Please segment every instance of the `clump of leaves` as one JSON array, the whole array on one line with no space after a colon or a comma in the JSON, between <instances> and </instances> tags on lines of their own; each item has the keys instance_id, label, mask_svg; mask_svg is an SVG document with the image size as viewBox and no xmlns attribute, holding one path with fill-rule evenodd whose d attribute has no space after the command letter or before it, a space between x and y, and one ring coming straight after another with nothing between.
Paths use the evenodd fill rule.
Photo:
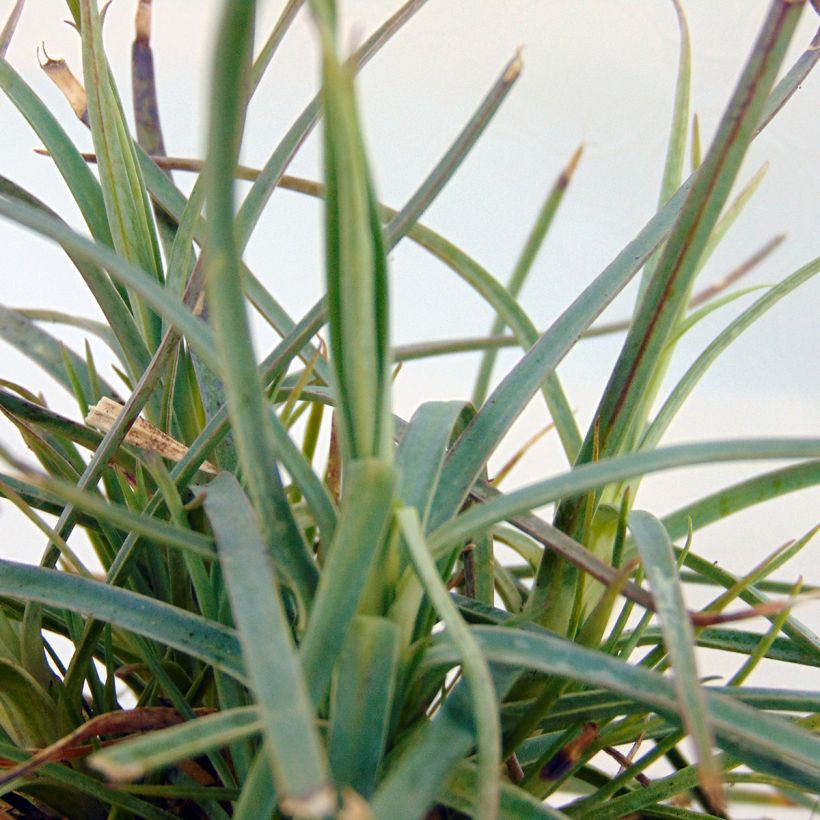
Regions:
<instances>
[{"instance_id":1,"label":"clump of leaves","mask_svg":"<svg viewBox=\"0 0 820 820\"><path fill-rule=\"evenodd\" d=\"M62 246L98 303L104 321L3 307L0 333L76 396L82 419L58 416L30 389L4 382L0 404L40 466L6 455L0 490L48 539L38 567L0 560L0 751L4 802L24 816L121 817L525 817L725 817L727 783L733 798L808 804L820 787L819 693L741 686L764 657L807 667L820 665L820 641L790 610L801 587L769 579L815 535L804 534L738 579L697 553L694 532L745 507L820 482L820 439L722 440L660 447L665 430L709 365L748 326L820 269L817 258L764 292L712 341L667 395L660 391L677 338L727 297L712 289L692 296L698 272L750 194L729 201L744 153L820 58L816 41L775 84L804 2L774 0L713 141L688 180L681 179L688 124L689 50L684 14L676 2L682 36L675 114L657 214L549 328L537 330L517 297L581 156L575 155L550 192L506 288L465 252L418 221L481 134L521 72L517 55L506 67L454 144L401 210L383 206L375 195L357 113L354 75L424 3L406 2L350 57L341 56L332 0L309 3L322 59L322 89L258 171L237 166L249 100L303 1L290 0L259 54L253 56L254 2L225 0L213 64L210 123L205 161L165 157L153 77L149 1L139 3L133 61L136 139L129 128L102 44L102 16L93 0L67 0L82 43L83 84L58 60L44 64L90 131L95 151L84 155L10 64L0 58L0 86L32 127L69 188L88 227L83 235L8 177L1 177L0 214ZM488 338L390 348L388 252L401 240L416 242L477 290L497 315ZM324 200L326 292L303 318L292 319L242 260L264 206L278 187ZM642 283L624 343L589 430L580 431L555 369L635 275ZM540 390L572 468L506 494L487 478L487 464L520 414ZM789 465L731 485L662 519L632 506L638 484L647 473L710 462L788 459ZM391 415L391 372L397 360L484 350L473 399L422 403L409 422ZM118 359L116 390L97 370L89 349L74 353L37 322L67 323L99 336ZM324 182L286 177L288 165L319 118L323 121ZM695 646L740 654L740 667L727 683L703 685ZM277 330L282 340L260 361L250 340L250 309ZM496 349L511 342L527 351L489 393ZM717 594L701 612L687 609L683 588L688 583L709 584ZM85 567L71 544L78 527L87 533L100 566ZM172 168L199 174L189 197L174 186ZM66 658L51 649L50 634L65 636L74 648ZM761 632L744 629L743 619L763 615L771 625ZM233 201L238 176L252 181L238 209ZM17 3L0 42L4 52L23 3ZM317 455L320 433L332 426L329 455ZM522 561L504 564L500 545L509 546ZM531 512L555 503L553 523ZM665 758L672 772L659 776L649 766ZM326 324L329 348L315 339Z\"/></svg>"}]
</instances>

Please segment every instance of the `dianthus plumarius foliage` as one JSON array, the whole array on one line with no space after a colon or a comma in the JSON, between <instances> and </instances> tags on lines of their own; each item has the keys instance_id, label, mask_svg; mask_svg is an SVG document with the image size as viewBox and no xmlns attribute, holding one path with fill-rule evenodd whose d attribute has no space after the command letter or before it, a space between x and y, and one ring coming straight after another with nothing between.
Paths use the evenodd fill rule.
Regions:
<instances>
[{"instance_id":1,"label":"dianthus plumarius foliage","mask_svg":"<svg viewBox=\"0 0 820 820\"><path fill-rule=\"evenodd\" d=\"M134 116L126 116L102 42L104 14L93 0L66 0L81 43L82 79L51 57L43 65L87 128L93 149L85 154L4 56L24 4L19 0L0 36L0 86L62 177L86 225L78 231L4 169L0 178L0 216L61 247L98 304L99 318L0 306L0 334L69 391L79 406L75 419L52 411L35 386L2 381L0 407L29 450L24 459L4 446L0 494L44 534L39 566L0 560L0 783L7 816L257 818L275 816L368 818L721 817L742 800L810 806L820 787L819 692L743 686L760 662L820 666L820 641L791 608L807 591L779 572L816 534L804 533L738 578L697 552L697 530L749 506L820 483L820 439L786 437L662 443L669 425L711 364L747 327L820 270L817 258L761 291L668 388L669 365L681 334L740 292L697 287L697 275L750 196L756 180L733 194L747 149L806 77L820 56L817 38L790 67L783 62L806 2L773 0L708 150L689 129L690 36L679 2L680 56L673 119L657 212L548 328L536 328L518 296L582 156L577 151L549 192L509 281L503 285L466 252L420 221L514 87L522 66L515 55L446 153L399 210L381 203L374 189L354 91L356 74L426 3L406 1L353 54L343 54L333 0L288 0L268 39L256 31L253 0L223 0L210 78L210 106L205 159L168 157L162 141L152 59L150 0L138 3L132 58ZM400 242L415 242L480 294L496 316L488 337L392 347L389 251ZM304 317L291 317L245 262L245 249L276 188L315 198L324 212L324 291ZM321 89L258 170L239 165L249 103L296 16L310 17L321 61ZM501 488L507 467L491 481L486 467L524 409L539 394L567 458L566 470L510 492ZM420 401L411 419L392 414L391 386L397 361L474 352L480 364L473 396L450 401ZM660 518L633 501L643 476L684 466L773 459L779 462ZM555 369L587 334L621 332L620 351L588 430L581 430ZM319 181L285 175L315 125L322 130L323 178ZM59 340L60 325L74 326L108 347L117 367L113 381L96 367L89 344L79 353ZM595 324L608 305L636 276L641 285L626 326ZM703 645L738 659L731 678L712 681L696 650ZM280 342L261 359L251 340L253 312L278 332ZM708 585L715 594L702 610L686 607L687 585ZM507 345L523 351L511 369L494 380L497 350ZM91 566L76 554L77 533L84 531L97 557ZM173 181L183 171L198 175L188 196ZM684 156L691 147L693 171L685 180ZM54 651L54 635L67 639L68 651ZM554 504L553 520L532 511ZM768 618L756 632L746 619ZM249 180L240 201L236 179Z\"/></svg>"}]
</instances>

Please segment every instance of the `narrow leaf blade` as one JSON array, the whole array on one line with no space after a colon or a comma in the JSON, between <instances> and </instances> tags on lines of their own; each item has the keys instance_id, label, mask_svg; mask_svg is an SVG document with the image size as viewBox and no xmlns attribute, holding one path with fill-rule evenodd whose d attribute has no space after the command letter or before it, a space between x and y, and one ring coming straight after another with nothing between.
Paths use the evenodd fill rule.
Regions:
<instances>
[{"instance_id":1,"label":"narrow leaf blade","mask_svg":"<svg viewBox=\"0 0 820 820\"><path fill-rule=\"evenodd\" d=\"M209 484L204 499L205 510L215 534L234 617L237 624L245 662L257 702L269 759L283 808L294 814L317 816L332 812L336 799L329 783L327 762L316 727L305 681L282 605L266 547L255 522L255 514L235 477L223 471Z\"/></svg>"},{"instance_id":2,"label":"narrow leaf blade","mask_svg":"<svg viewBox=\"0 0 820 820\"><path fill-rule=\"evenodd\" d=\"M643 562L644 570L654 594L657 610L674 673L674 680L683 721L694 741L699 761L701 785L715 807L722 808L725 804L720 784L720 771L712 754L713 736L697 666L694 648L694 635L684 600L671 541L663 525L653 516L637 509L629 515L629 524Z\"/></svg>"}]
</instances>

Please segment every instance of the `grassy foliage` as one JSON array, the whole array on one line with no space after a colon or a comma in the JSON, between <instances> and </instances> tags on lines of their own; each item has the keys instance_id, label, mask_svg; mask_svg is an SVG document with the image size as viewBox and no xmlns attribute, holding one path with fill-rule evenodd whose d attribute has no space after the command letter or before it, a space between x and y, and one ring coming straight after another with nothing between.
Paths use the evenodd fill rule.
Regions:
<instances>
[{"instance_id":1,"label":"grassy foliage","mask_svg":"<svg viewBox=\"0 0 820 820\"><path fill-rule=\"evenodd\" d=\"M133 56L134 137L103 47L102 16L94 0L67 2L81 39L85 99L72 100L93 141L94 155L82 155L49 109L0 55L0 87L33 129L76 202L88 231L80 232L10 178L0 176L0 215L58 244L79 271L105 320L0 306L0 335L76 397L84 422L53 413L33 385L0 385L0 407L33 455L25 464L4 449L0 495L23 512L48 541L37 566L0 561L0 778L4 802L29 816L112 817L505 817L721 817L733 799L808 802L820 788L819 692L743 687L750 672L765 659L820 667L820 639L790 611L803 586L771 577L813 539L815 527L738 579L696 552L698 529L764 500L820 483L820 439L782 437L663 444L664 433L710 365L743 331L820 270L817 258L766 290L712 341L664 395L661 388L678 340L697 321L741 292L695 291L697 274L755 189L732 195L747 148L818 61L816 43L784 74L783 61L805 2L774 0L709 149L688 133L691 60L686 19L677 0L681 48L673 118L657 213L549 328L536 328L518 297L570 184L580 148L549 190L506 287L462 249L420 222L512 89L522 67L518 55L506 66L458 137L403 207L394 210L377 200L358 114L355 74L424 3L405 3L349 59L341 52L333 0L291 0L254 60L255 3L225 0L212 64L210 116L205 160L164 157L150 42L150 3L140 3ZM390 344L388 251L402 240L415 242L478 292L496 316L488 337L394 349ZM244 250L277 186L323 200L325 292L303 318L292 318L245 264ZM296 15L310 15L321 55L321 95L304 110L259 171L238 165L250 100ZM618 358L589 430L580 430L555 370L635 276L641 287ZM529 402L540 390L571 467L511 493L488 481L487 465ZM725 487L663 518L632 507L639 481L648 474L702 463L773 460L789 464ZM392 369L397 361L457 351L482 352L471 400L423 401L408 421L391 414ZM107 343L118 364L117 390L98 373L89 349L73 351L40 323L80 329ZM288 165L318 120L322 119L324 170L321 182L286 176ZM740 657L738 672L726 683L710 681L696 649L704 645ZM253 310L278 331L282 341L259 358L250 333ZM491 391L497 349L510 344L525 351ZM701 612L686 609L687 584L708 585L717 595ZM96 552L96 566L85 567L71 544L82 527ZM199 174L189 197L174 186L172 168ZM17 3L0 39L4 54L23 4ZM759 615L770 623L758 632L735 623ZM682 174L689 144L698 161L688 181ZM55 653L53 635L67 639L72 651ZM552 523L532 511L554 503ZM252 182L238 203L236 178ZM316 451L330 429L329 453Z\"/></svg>"}]
</instances>

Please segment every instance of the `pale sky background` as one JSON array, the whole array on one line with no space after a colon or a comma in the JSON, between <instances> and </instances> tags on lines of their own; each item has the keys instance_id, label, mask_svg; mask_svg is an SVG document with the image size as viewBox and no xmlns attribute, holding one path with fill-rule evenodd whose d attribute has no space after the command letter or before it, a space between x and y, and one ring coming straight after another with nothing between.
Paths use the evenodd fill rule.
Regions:
<instances>
[{"instance_id":1,"label":"pale sky background","mask_svg":"<svg viewBox=\"0 0 820 820\"><path fill-rule=\"evenodd\" d=\"M656 207L679 49L673 3L662 0L519 0L431 0L361 74L359 93L378 194L388 204L400 207L444 152L518 46L524 46L524 73L479 144L423 220L461 246L504 282L549 187L579 142L587 145L583 160L525 290L523 302L537 326L544 329L643 226ZM698 388L666 438L670 442L740 436L818 434L820 427L819 277L780 304L724 354ZM777 233L788 232L788 240L746 280L747 284L776 282L817 256L820 206L820 72L816 71L752 147L740 177L745 181L766 159L772 163L764 185L702 274L703 284L720 278ZM182 156L202 156L214 23L220 4L211 0L155 0L153 43L167 151ZM492 315L460 279L405 242L391 256L394 342L485 334ZM693 43L692 109L699 113L705 151L769 4L763 0L686 0ZM249 249L248 262L296 318L315 301L321 284L321 212L315 202L284 191L275 194ZM317 59L307 15L299 16L251 106L243 161L259 167L316 89ZM696 534L694 549L732 570L746 569L785 540L798 537L820 519L820 492L815 488L759 507ZM57 248L7 223L0 223L4 262L2 300L5 305L49 307L98 315L76 272ZM29 0L7 58L60 117L81 148L90 150L90 137L37 66L35 48L43 40L51 57L65 57L80 74L79 38L62 22L64 6L51 0ZM3 171L79 225L77 212L48 160L34 155L37 139L10 103L2 98ZM474 355L407 363L395 386L395 410L407 419L422 400L469 397L478 360ZM772 462L679 471L645 481L638 505L662 514L729 482L774 468ZM583 342L558 371L583 428L588 424L623 337ZM128 109L134 1L115 0L106 18L105 42ZM53 383L2 343L2 377L43 390L51 406L77 418L76 406ZM670 385L727 321L759 295L753 294L705 321L683 341L672 369ZM343 41L358 44L399 2L343 2ZM0 554L36 562L44 544L28 527L10 527L17 515L3 504L4 535ZM557 439L549 438L533 449L514 477L524 484L564 469ZM780 577L817 581L817 539ZM514 431L507 453L545 422L543 404L536 399ZM290 170L314 178L320 166L317 130ZM789 66L809 42L819 20L808 6L785 64ZM282 2L260 4L260 39L266 36ZM624 318L635 290L630 288L604 317ZM820 628L820 605L805 605L797 616ZM496 375L509 369L518 355L510 351L500 357ZM67 331L65 337L81 351L82 336ZM259 352L266 352L273 339L261 332ZM806 675L805 686L820 684L820 676ZM0 430L4 443L13 438L6 424ZM3 20L12 2L2 0L0 14Z\"/></svg>"}]
</instances>

